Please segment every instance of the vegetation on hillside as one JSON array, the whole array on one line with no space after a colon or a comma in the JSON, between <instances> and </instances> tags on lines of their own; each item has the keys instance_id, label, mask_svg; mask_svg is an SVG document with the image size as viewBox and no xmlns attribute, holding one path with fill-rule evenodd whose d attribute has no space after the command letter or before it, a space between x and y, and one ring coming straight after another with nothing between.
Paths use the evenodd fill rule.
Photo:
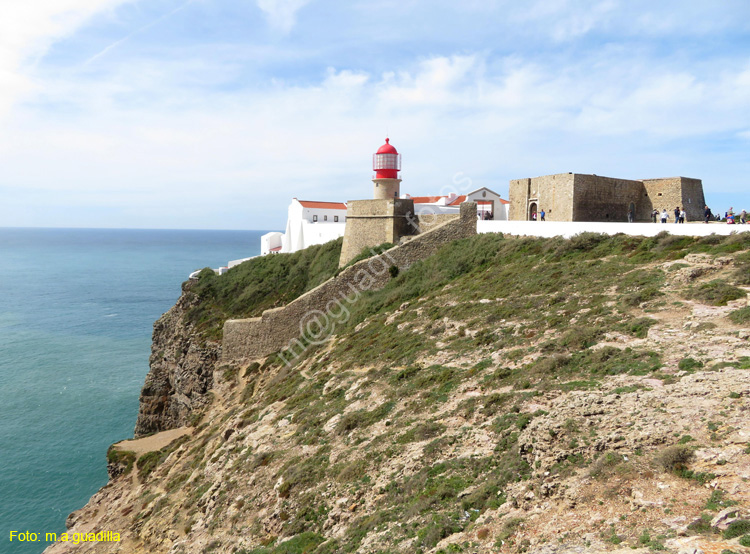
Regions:
<instances>
[{"instance_id":1,"label":"vegetation on hillside","mask_svg":"<svg viewBox=\"0 0 750 554\"><path fill-rule=\"evenodd\" d=\"M569 239L510 238L497 234L481 235L446 245L433 257L417 263L391 281L383 290L368 292L354 304L346 306L351 315L342 334L357 329L346 341L337 342L330 356L348 367L366 365L374 361L411 364L417 357L452 352L456 358L470 351L520 347L540 341L538 358L521 371L529 378L552 371L557 377L589 367L593 371L610 374L658 368L654 355L625 353L605 349L595 354L586 351L609 333L621 333L641 339L654 322L647 312L664 305L661 300L667 276L660 263L678 260L691 253L722 255L750 248L750 233L698 239L661 234L651 238L585 233ZM720 305L747 294L735 285L743 282L750 269L750 257L743 253L718 277L705 285L684 287L683 297ZM401 311L400 305L416 302L420 303ZM734 320L741 320L746 310L732 316ZM427 316L426 325L419 315Z\"/></svg>"},{"instance_id":2,"label":"vegetation on hillside","mask_svg":"<svg viewBox=\"0 0 750 554\"><path fill-rule=\"evenodd\" d=\"M604 543L663 550L665 542L677 535L662 522L678 512L688 521L700 521L684 533L718 535L710 523L717 512L739 501L739 493L704 487L734 460L707 464L698 449L715 449L741 425L747 380L736 373L750 368L750 356L711 357L705 346L720 339L714 321L727 325L723 336L738 340L749 311L734 299L745 299L750 269L750 233L724 237L686 238L662 234L652 238L583 234L568 240L481 235L447 244L436 255L395 274L385 288L342 302L349 314L328 343L311 346L289 367L276 354L245 366L225 365L214 372L216 398L185 442L139 457L113 452L111 458L144 482L121 517L152 546L180 541L198 553L232 551L244 554L311 554L419 552L524 552L534 545L529 540L564 542L569 530L587 545L595 535ZM264 308L285 304L337 272L339 242L287 256L267 256L219 278L205 272L192 288L199 302L189 316L207 332L216 333L225 318L259 315ZM672 419L669 386L683 386L674 396L690 414L705 397L722 406L716 412ZM689 332L673 313L690 314L694 304L712 320L693 320ZM669 502L636 504L647 482ZM726 370L736 372L718 388L713 377ZM750 452L733 445L735 460L743 464ZM676 336L693 332L689 351ZM608 522L591 514L606 504ZM738 524L730 533L744 537L748 530ZM533 518L551 518L545 531ZM172 535L166 540L161 522L168 522Z\"/></svg>"},{"instance_id":3,"label":"vegetation on hillside","mask_svg":"<svg viewBox=\"0 0 750 554\"><path fill-rule=\"evenodd\" d=\"M368 535L386 535L390 545L409 540L417 553L432 548L442 539L471 527L482 514L505 503L508 485L529 479L534 472L519 444L519 434L546 411L526 411L523 407L545 392L596 389L611 375L651 376L673 381L673 371L663 372L663 352L634 347L594 346L616 335L642 339L656 320L648 315L664 308L668 272L680 270L678 261L691 253L727 254L750 248L750 235L694 239L663 234L653 238L583 234L568 240L481 235L446 245L438 254L395 276L384 289L367 293L348 307L351 317L329 345L311 348L297 362L304 371L282 365L275 356L246 370L242 402L230 415L251 428L272 413L272 421L290 421L285 441L275 441L273 450L232 447L197 451L194 464L232 464L237 483L248 479L275 482L281 505L279 536L301 541L317 553L358 551ZM617 471L632 471L612 452L600 459L594 445L597 435L583 432L572 419L561 429L574 452L549 468L547 474L567 475L579 468L619 467ZM740 285L750 264L743 253L723 272L705 285L685 284L678 296L718 306L746 294ZM343 536L325 541L332 487L336 497L348 498L351 512L368 490L377 492L366 512L354 514ZM692 448L681 445L663 451L651 465L651 470L681 471L692 456ZM459 451L480 426L494 447L462 456L445 454ZM409 472L397 471L397 460L405 460L419 443L419 468ZM292 552L292 540L245 551L254 554ZM523 520L512 520L498 537L498 546L512 536ZM478 393L456 404L451 401L466 386ZM449 431L444 421L463 420L474 424ZM686 374L702 369L702 364L679 364ZM635 385L614 390L618 395L641 390ZM236 493L227 486L226 509Z\"/></svg>"},{"instance_id":4,"label":"vegetation on hillside","mask_svg":"<svg viewBox=\"0 0 750 554\"><path fill-rule=\"evenodd\" d=\"M342 238L321 245L313 246L291 254L279 254L256 257L230 269L226 274L219 276L207 268L200 273L197 280L190 285L190 290L198 299L187 313L187 318L206 338L220 339L224 321L228 319L260 316L264 310L285 305L301 295L323 283L337 272L342 243Z\"/></svg>"}]
</instances>

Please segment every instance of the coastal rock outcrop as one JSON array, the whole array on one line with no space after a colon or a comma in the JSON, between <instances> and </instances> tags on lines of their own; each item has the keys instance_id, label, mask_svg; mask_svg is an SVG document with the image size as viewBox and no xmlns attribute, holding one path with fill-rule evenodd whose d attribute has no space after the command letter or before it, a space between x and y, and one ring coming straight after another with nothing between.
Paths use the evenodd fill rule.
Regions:
<instances>
[{"instance_id":1,"label":"coastal rock outcrop","mask_svg":"<svg viewBox=\"0 0 750 554\"><path fill-rule=\"evenodd\" d=\"M134 433L135 437L179 427L190 423L191 415L196 413L208 403L207 394L213 383L213 370L220 357L221 343L203 340L196 332L185 316L188 310L200 301L191 291L191 281L183 284L182 294L175 305L154 323L150 368L141 392L139 411Z\"/></svg>"}]
</instances>

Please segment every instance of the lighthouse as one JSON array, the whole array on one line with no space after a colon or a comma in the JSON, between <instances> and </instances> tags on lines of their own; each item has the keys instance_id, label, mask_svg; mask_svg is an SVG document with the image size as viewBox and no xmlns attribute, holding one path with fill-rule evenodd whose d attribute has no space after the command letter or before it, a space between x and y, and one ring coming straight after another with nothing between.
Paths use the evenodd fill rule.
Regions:
<instances>
[{"instance_id":1,"label":"lighthouse","mask_svg":"<svg viewBox=\"0 0 750 554\"><path fill-rule=\"evenodd\" d=\"M374 188L374 193L373 198L379 200L398 198L400 193L400 185L401 179L398 178L398 173L401 169L401 156L398 152L395 147L391 145L388 138L385 138L385 144L381 146L373 156L373 171L376 172L373 180Z\"/></svg>"},{"instance_id":2,"label":"lighthouse","mask_svg":"<svg viewBox=\"0 0 750 554\"><path fill-rule=\"evenodd\" d=\"M347 202L346 225L339 264L341 268L368 249L385 243L397 244L401 238L419 233L418 219L415 215L413 200L399 198L401 180L398 175L401 168L401 157L395 147L390 144L390 140L386 137L385 142L374 154L372 167L375 174L372 180L374 187L373 199L363 200L351 200Z\"/></svg>"}]
</instances>

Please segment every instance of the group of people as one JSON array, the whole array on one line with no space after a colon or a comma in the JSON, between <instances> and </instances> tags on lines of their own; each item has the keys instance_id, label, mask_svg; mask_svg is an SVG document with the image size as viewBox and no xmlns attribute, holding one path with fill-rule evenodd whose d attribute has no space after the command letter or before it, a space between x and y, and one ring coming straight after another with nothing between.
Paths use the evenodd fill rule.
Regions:
<instances>
[{"instance_id":1,"label":"group of people","mask_svg":"<svg viewBox=\"0 0 750 554\"><path fill-rule=\"evenodd\" d=\"M733 224L737 223L742 224L747 224L747 214L746 210L743 210L738 214L736 216L731 206L728 211L724 213L727 224Z\"/></svg>"},{"instance_id":2,"label":"group of people","mask_svg":"<svg viewBox=\"0 0 750 554\"><path fill-rule=\"evenodd\" d=\"M669 219L669 213L665 207L660 213L657 209L652 210L651 217L653 223L656 223L658 218L663 223L667 223ZM673 210L674 216L674 223L685 223L686 217L686 213L684 209L678 206Z\"/></svg>"},{"instance_id":3,"label":"group of people","mask_svg":"<svg viewBox=\"0 0 750 554\"><path fill-rule=\"evenodd\" d=\"M743 224L747 223L748 218L745 209L736 216L732 207L724 214L724 218L728 224L733 224L738 223ZM658 219L662 223L667 223L670 217L670 214L665 207L660 213L656 208L652 211L651 216L652 222L656 223ZM673 211L674 216L673 223L684 223L686 219L686 213L684 208L676 207ZM714 215L709 207L705 205L704 210L704 222L708 223L711 221L721 221L722 217L718 214Z\"/></svg>"},{"instance_id":4,"label":"group of people","mask_svg":"<svg viewBox=\"0 0 750 554\"><path fill-rule=\"evenodd\" d=\"M746 210L743 210L736 216L731 206L730 209L725 213L724 218L728 224L746 224L748 219ZM651 213L651 221L656 224L659 219L661 223L667 223L671 215L668 211L665 207L661 212L655 208ZM673 211L674 223L683 224L686 220L686 212L684 207L676 206ZM714 215L708 206L704 207L704 222L709 224L709 221L722 221L721 215ZM546 214L544 210L531 213L531 219L534 221L540 220L545 221ZM635 218L634 210L632 207L628 212L628 222L634 222ZM491 214L487 213L483 219L492 219Z\"/></svg>"}]
</instances>

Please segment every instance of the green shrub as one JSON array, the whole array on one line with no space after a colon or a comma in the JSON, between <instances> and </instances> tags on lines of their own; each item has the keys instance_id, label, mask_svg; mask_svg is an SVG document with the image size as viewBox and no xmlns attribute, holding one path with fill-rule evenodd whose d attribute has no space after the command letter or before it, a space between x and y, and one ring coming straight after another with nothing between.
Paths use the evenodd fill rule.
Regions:
<instances>
[{"instance_id":1,"label":"green shrub","mask_svg":"<svg viewBox=\"0 0 750 554\"><path fill-rule=\"evenodd\" d=\"M338 424L336 429L339 434L347 434L355 429L368 427L384 418L393 408L395 404L393 401L385 403L370 411L362 410L354 411L343 415Z\"/></svg>"},{"instance_id":2,"label":"green shrub","mask_svg":"<svg viewBox=\"0 0 750 554\"><path fill-rule=\"evenodd\" d=\"M737 502L725 498L726 494L725 490L719 489L715 489L706 503L704 507L706 510L717 511L737 504Z\"/></svg>"},{"instance_id":3,"label":"green shrub","mask_svg":"<svg viewBox=\"0 0 750 554\"><path fill-rule=\"evenodd\" d=\"M441 540L455 533L462 531L463 529L459 522L452 518L445 515L436 515L432 515L432 521L424 528L417 533L417 537L423 546L429 549L433 547Z\"/></svg>"},{"instance_id":4,"label":"green shrub","mask_svg":"<svg viewBox=\"0 0 750 554\"><path fill-rule=\"evenodd\" d=\"M153 452L148 452L139 457L137 461L138 475L141 480L145 479L157 467L161 461L161 451L151 451Z\"/></svg>"},{"instance_id":5,"label":"green shrub","mask_svg":"<svg viewBox=\"0 0 750 554\"><path fill-rule=\"evenodd\" d=\"M688 357L680 360L678 364L678 369L685 371L692 371L699 368L703 367L703 362L694 359L690 357Z\"/></svg>"},{"instance_id":6,"label":"green shrub","mask_svg":"<svg viewBox=\"0 0 750 554\"><path fill-rule=\"evenodd\" d=\"M742 308L735 310L729 313L728 316L731 321L736 324L743 324L750 323L750 305Z\"/></svg>"},{"instance_id":7,"label":"green shrub","mask_svg":"<svg viewBox=\"0 0 750 554\"><path fill-rule=\"evenodd\" d=\"M744 298L747 294L743 289L727 284L724 280L717 279L689 289L687 293L687 298L696 300L703 303L716 306L722 306L726 305L728 301Z\"/></svg>"},{"instance_id":8,"label":"green shrub","mask_svg":"<svg viewBox=\"0 0 750 554\"><path fill-rule=\"evenodd\" d=\"M663 295L663 293L657 287L644 287L644 288L631 293L626 294L621 297L621 300L624 305L630 307L637 307L653 299Z\"/></svg>"},{"instance_id":9,"label":"green shrub","mask_svg":"<svg viewBox=\"0 0 750 554\"><path fill-rule=\"evenodd\" d=\"M295 456L282 467L283 481L278 490L280 498L287 498L290 494L291 490L295 488L302 489L306 487L312 486L322 481L325 476L327 468L329 464L329 457L326 449L322 448L316 455L308 457Z\"/></svg>"},{"instance_id":10,"label":"green shrub","mask_svg":"<svg viewBox=\"0 0 750 554\"><path fill-rule=\"evenodd\" d=\"M694 458L694 452L690 447L683 445L673 445L663 450L657 455L656 460L660 467L664 470L670 472L675 472L686 469L687 464Z\"/></svg>"},{"instance_id":11,"label":"green shrub","mask_svg":"<svg viewBox=\"0 0 750 554\"><path fill-rule=\"evenodd\" d=\"M347 464L342 465L339 469L336 478L338 481L343 483L355 481L364 477L367 473L368 463L364 460L355 460Z\"/></svg>"},{"instance_id":12,"label":"green shrub","mask_svg":"<svg viewBox=\"0 0 750 554\"><path fill-rule=\"evenodd\" d=\"M689 524L688 529L696 533L705 534L711 533L714 530L711 526L712 517L711 514L705 512L701 514L700 519Z\"/></svg>"},{"instance_id":13,"label":"green shrub","mask_svg":"<svg viewBox=\"0 0 750 554\"><path fill-rule=\"evenodd\" d=\"M257 362L252 362L246 369L244 373L244 377L247 377L255 373L260 369L261 365L260 363L256 361Z\"/></svg>"},{"instance_id":14,"label":"green shrub","mask_svg":"<svg viewBox=\"0 0 750 554\"><path fill-rule=\"evenodd\" d=\"M657 323L656 319L649 317L642 317L623 323L618 327L636 338L644 338L647 336L648 330L651 326Z\"/></svg>"},{"instance_id":15,"label":"green shrub","mask_svg":"<svg viewBox=\"0 0 750 554\"><path fill-rule=\"evenodd\" d=\"M418 442L433 438L441 434L445 429L445 425L435 422L427 422L415 426L399 437L398 436L397 442L402 444L414 442Z\"/></svg>"},{"instance_id":16,"label":"green shrub","mask_svg":"<svg viewBox=\"0 0 750 554\"><path fill-rule=\"evenodd\" d=\"M589 476L596 478L609 475L612 469L624 462L624 458L621 454L610 451L596 459L589 470Z\"/></svg>"},{"instance_id":17,"label":"green shrub","mask_svg":"<svg viewBox=\"0 0 750 554\"><path fill-rule=\"evenodd\" d=\"M260 467L263 467L269 465L276 455L276 452L272 451L266 451L256 455L253 461L250 465L250 470L254 470Z\"/></svg>"},{"instance_id":18,"label":"green shrub","mask_svg":"<svg viewBox=\"0 0 750 554\"><path fill-rule=\"evenodd\" d=\"M732 522L723 533L723 537L726 539L730 539L738 537L750 533L750 520L737 520Z\"/></svg>"},{"instance_id":19,"label":"green shrub","mask_svg":"<svg viewBox=\"0 0 750 554\"><path fill-rule=\"evenodd\" d=\"M746 547L750 547L750 534L744 534L739 540L739 544Z\"/></svg>"},{"instance_id":20,"label":"green shrub","mask_svg":"<svg viewBox=\"0 0 750 554\"><path fill-rule=\"evenodd\" d=\"M124 451L116 449L114 445L111 445L107 452L107 460L108 464L116 464L124 467L122 469L122 474L126 475L130 473L136 460L136 454L132 451Z\"/></svg>"}]
</instances>

